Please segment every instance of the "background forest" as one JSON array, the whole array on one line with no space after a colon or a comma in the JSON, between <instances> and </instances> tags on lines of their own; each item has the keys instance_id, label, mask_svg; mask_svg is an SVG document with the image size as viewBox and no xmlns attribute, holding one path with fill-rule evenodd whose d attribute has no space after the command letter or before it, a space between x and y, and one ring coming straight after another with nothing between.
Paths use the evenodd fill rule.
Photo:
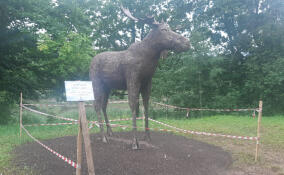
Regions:
<instances>
[{"instance_id":1,"label":"background forest","mask_svg":"<svg viewBox=\"0 0 284 175\"><path fill-rule=\"evenodd\" d=\"M60 98L64 93L64 80L88 80L88 73L90 61L95 54L107 50L122 50L127 48L130 44L141 40L150 30L149 26L129 20L120 10L120 5L130 9L134 16L143 18L147 15L154 15L158 21L165 20L172 28L190 38L192 49L188 52L179 54L169 53L168 57L161 60L153 81L152 97L160 101L179 106L209 108L228 108L257 106L260 98L264 101L264 112L271 115L284 113L284 0L278 0L153 0L28 0L0 0L0 124L9 122L12 108L18 103L19 95L22 90L25 99L34 99L55 97Z\"/></svg>"}]
</instances>

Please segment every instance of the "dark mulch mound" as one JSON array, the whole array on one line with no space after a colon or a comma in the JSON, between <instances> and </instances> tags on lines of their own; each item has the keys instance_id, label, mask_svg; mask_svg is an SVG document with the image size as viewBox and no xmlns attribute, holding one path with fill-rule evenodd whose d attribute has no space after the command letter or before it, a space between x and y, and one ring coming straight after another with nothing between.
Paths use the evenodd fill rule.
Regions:
<instances>
[{"instance_id":1,"label":"dark mulch mound","mask_svg":"<svg viewBox=\"0 0 284 175\"><path fill-rule=\"evenodd\" d=\"M115 133L118 138L124 139L124 141L118 141L118 139L111 139L109 144L105 144L100 141L97 134L91 135L93 153L96 175L217 175L224 174L226 170L232 163L231 155L220 148L195 140L167 133L151 132L152 141L148 144L141 144L141 150L133 151L128 143L125 142L126 139L131 139L131 133L124 132L122 133ZM37 143L29 143L16 148L15 151L16 157L15 164L22 167L28 166L38 171L43 175L68 175L75 174L75 169L46 150ZM56 151L69 158L76 161L76 137L71 136L48 140L42 142L49 146ZM83 158L83 174L88 174L85 156ZM139 133L141 139L144 133Z\"/></svg>"}]
</instances>

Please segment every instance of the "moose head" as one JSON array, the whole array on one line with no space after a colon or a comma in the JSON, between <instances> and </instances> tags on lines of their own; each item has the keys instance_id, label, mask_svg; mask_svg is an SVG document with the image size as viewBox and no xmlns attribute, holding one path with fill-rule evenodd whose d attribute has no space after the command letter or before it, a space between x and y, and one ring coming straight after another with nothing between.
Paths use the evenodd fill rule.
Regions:
<instances>
[{"instance_id":1,"label":"moose head","mask_svg":"<svg viewBox=\"0 0 284 175\"><path fill-rule=\"evenodd\" d=\"M182 52L186 51L190 48L190 44L189 39L171 30L170 26L166 23L163 21L160 23L155 20L154 17L138 18L133 17L129 10L121 6L121 8L125 15L129 17L131 19L135 21L138 21L142 23L147 24L152 28L151 32L148 34L144 40L148 40L151 45L155 45L155 49L161 50L172 50L176 52Z\"/></svg>"}]
</instances>

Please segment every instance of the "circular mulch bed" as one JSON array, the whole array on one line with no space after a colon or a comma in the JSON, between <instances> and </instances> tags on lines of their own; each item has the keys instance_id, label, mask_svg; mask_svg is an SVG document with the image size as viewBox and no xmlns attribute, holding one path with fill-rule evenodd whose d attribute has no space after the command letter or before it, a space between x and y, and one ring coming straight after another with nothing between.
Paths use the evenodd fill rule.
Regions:
<instances>
[{"instance_id":1,"label":"circular mulch bed","mask_svg":"<svg viewBox=\"0 0 284 175\"><path fill-rule=\"evenodd\" d=\"M120 133L115 133L117 139L111 139L109 144L102 143L99 139L99 134L91 134L92 148L96 175L216 175L225 174L226 169L231 165L232 161L231 155L220 148L215 146L181 136L175 135L168 133L151 132L152 141L148 144L141 141L140 150L132 150L128 142L132 137L131 132L122 132ZM19 146L15 150L15 164L21 167L30 167L43 175L68 175L75 174L75 169L36 143L30 143ZM68 136L60 138L42 141L45 144L61 154L71 159L76 161L76 136ZM85 155L83 157L82 174L88 174ZM143 138L143 132L139 132L139 138Z\"/></svg>"}]
</instances>

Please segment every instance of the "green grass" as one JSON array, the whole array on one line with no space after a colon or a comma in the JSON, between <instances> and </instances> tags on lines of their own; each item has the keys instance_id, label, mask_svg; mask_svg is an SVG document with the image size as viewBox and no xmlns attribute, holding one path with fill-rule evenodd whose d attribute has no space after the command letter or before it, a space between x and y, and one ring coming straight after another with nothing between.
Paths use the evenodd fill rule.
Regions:
<instances>
[{"instance_id":1,"label":"green grass","mask_svg":"<svg viewBox=\"0 0 284 175\"><path fill-rule=\"evenodd\" d=\"M241 116L239 115L217 115L205 117L199 117L185 118L184 112L178 112L176 117L174 111L170 111L169 113L159 113L156 118L159 121L181 128L189 130L219 133L241 136L256 136L257 118L254 119L248 115ZM12 150L17 146L32 141L24 132L22 138L19 137L19 126L15 124L11 125L0 126L0 174L15 174L16 170L18 174L28 174L29 169L25 170L17 171L17 167L14 167L11 161L13 158ZM273 117L263 117L261 125L261 142L266 145L269 145L276 148L284 149L284 116L275 116ZM63 126L48 126L26 127L33 136L38 139L47 139L72 135L77 135L78 125L65 125ZM127 104L110 104L108 108L108 114L110 119L125 118L129 118L131 115ZM41 111L66 117L77 119L78 117L78 111L77 107L71 108L55 108L39 107L38 109ZM44 123L66 122L55 119L43 117L39 115L24 111L23 116L23 124ZM88 120L98 120L92 107L87 107L86 110ZM167 128L153 122L150 122L150 128ZM122 121L115 123L131 126L131 121ZM143 127L142 121L141 120L137 122L138 126ZM99 130L95 127L91 132L96 132ZM115 131L124 131L120 128L116 128ZM152 111L149 115L155 115ZM195 136L199 138L204 136ZM127 130L131 130L130 126Z\"/></svg>"},{"instance_id":2,"label":"green grass","mask_svg":"<svg viewBox=\"0 0 284 175\"><path fill-rule=\"evenodd\" d=\"M265 144L269 144L277 147L284 148L284 116L275 116L273 117L263 117L261 131L261 135L263 139L263 143Z\"/></svg>"},{"instance_id":3,"label":"green grass","mask_svg":"<svg viewBox=\"0 0 284 175\"><path fill-rule=\"evenodd\" d=\"M257 118L253 119L252 117L243 116L239 116L217 115L219 116L214 116L199 118L188 119L184 119L158 118L159 121L170 124L174 126L178 126L180 128L197 131L202 131L207 132L228 134L232 135L243 136L257 136ZM264 144L268 144L277 147L284 148L284 116L275 116L273 117L262 117L261 126L261 142Z\"/></svg>"},{"instance_id":4,"label":"green grass","mask_svg":"<svg viewBox=\"0 0 284 175\"><path fill-rule=\"evenodd\" d=\"M17 126L8 125L6 126L0 126L0 173L4 171L5 167L9 167L8 166L12 158L12 155L10 154L14 147L20 144L19 135L19 131Z\"/></svg>"},{"instance_id":5,"label":"green grass","mask_svg":"<svg viewBox=\"0 0 284 175\"><path fill-rule=\"evenodd\" d=\"M200 118L186 119L168 119L158 118L158 120L166 123L170 123L171 125L190 130L217 133L221 133L233 135L255 136L256 134L256 130L257 124L256 119L246 117L232 116L222 116L218 115L220 116L213 116Z\"/></svg>"}]
</instances>

